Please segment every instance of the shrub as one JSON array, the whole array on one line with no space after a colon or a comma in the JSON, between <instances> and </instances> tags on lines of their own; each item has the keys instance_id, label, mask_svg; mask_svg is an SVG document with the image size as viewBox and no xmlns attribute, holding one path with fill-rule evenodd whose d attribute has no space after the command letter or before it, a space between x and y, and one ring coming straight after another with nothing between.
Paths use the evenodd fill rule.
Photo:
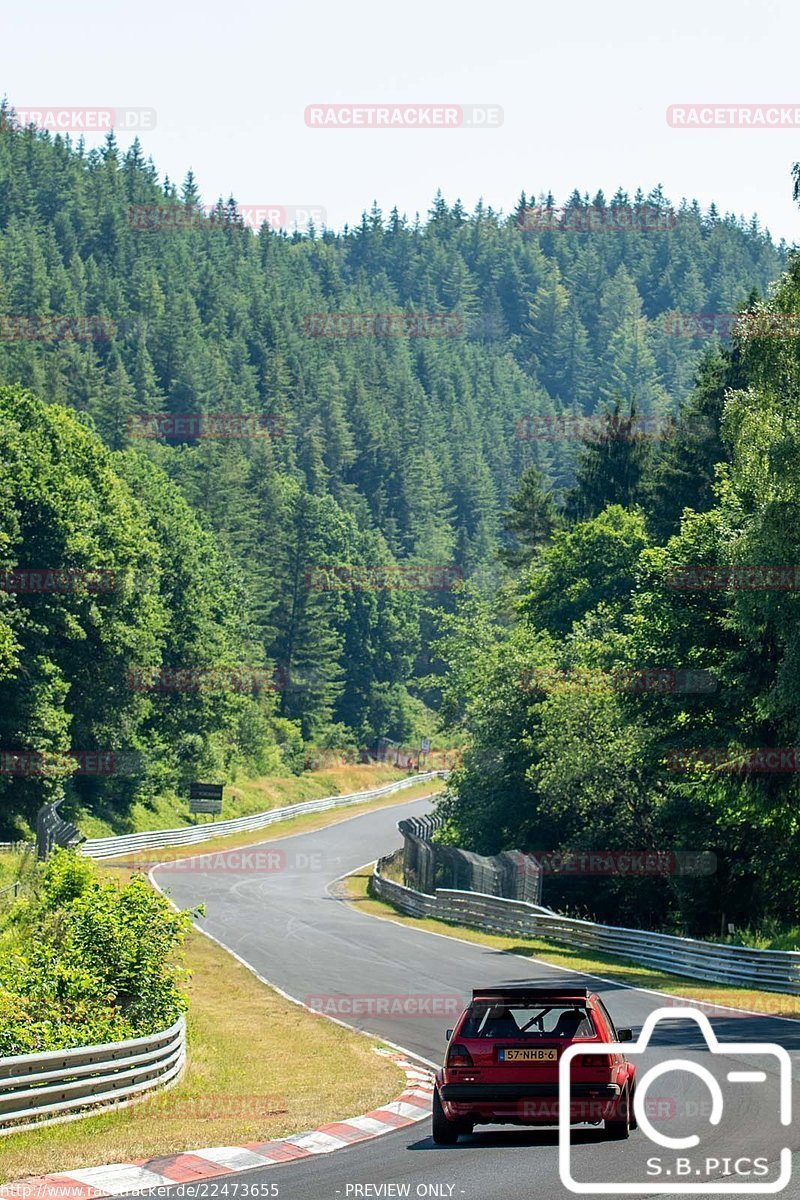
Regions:
<instances>
[{"instance_id":1,"label":"shrub","mask_svg":"<svg viewBox=\"0 0 800 1200\"><path fill-rule=\"evenodd\" d=\"M27 906L25 917L15 928L15 939L0 963L0 1056L58 1049L147 1035L171 1025L187 1005L180 987L183 970L180 952L191 913L175 913L165 899L152 891L143 876L135 876L126 886L99 881L94 864L68 851L58 851L44 868L37 896Z\"/></svg>"}]
</instances>

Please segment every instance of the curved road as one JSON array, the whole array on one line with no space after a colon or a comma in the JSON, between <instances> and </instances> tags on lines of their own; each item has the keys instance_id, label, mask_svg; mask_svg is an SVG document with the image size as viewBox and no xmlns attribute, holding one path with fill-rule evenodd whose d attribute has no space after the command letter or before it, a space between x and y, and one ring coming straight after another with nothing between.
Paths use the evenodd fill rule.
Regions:
<instances>
[{"instance_id":1,"label":"curved road","mask_svg":"<svg viewBox=\"0 0 800 1200\"><path fill-rule=\"evenodd\" d=\"M632 1025L636 1034L650 1012L670 1002L662 995L565 972L541 962L409 928L371 916L337 898L334 880L399 845L398 819L425 811L430 801L417 800L348 819L324 829L259 845L259 858L242 863L242 850L211 856L197 869L156 868L153 878L181 907L206 904L205 930L291 997L405 995L467 998L475 985L525 980L590 985L601 994L619 1026ZM363 1200L367 1197L423 1196L470 1200L549 1200L571 1194L559 1180L557 1133L500 1127L476 1132L453 1148L434 1147L427 1122L334 1153L243 1173L235 1181L267 1185L284 1200ZM777 1071L767 1059L749 1063L743 1056L709 1056L693 1020L673 1021L657 1028L656 1053L697 1057L713 1067L727 1097L723 1123L714 1131L704 1119L707 1091L692 1075L666 1076L651 1088L653 1126L668 1134L702 1133L704 1153L720 1160L717 1168L698 1159L720 1195L734 1195L723 1158L741 1155L763 1159L764 1181L777 1178L780 1147L792 1147L795 1177L780 1195L800 1199L800 1134L797 1119L789 1130L778 1126ZM652 1155L662 1155L659 1181L688 1168L677 1167L678 1152L657 1147L639 1130L625 1143L604 1142L598 1129L586 1127L573 1134L574 1175L577 1179L653 1183ZM440 1063L450 1017L409 1016L366 1011L343 1019L430 1062ZM707 1009L719 1041L777 1042L791 1052L794 1079L800 1078L800 1022ZM726 1072L763 1065L768 1079L760 1084L727 1084ZM202 1186L181 1189L202 1200ZM741 1175L736 1181L753 1184L759 1178Z\"/></svg>"}]
</instances>

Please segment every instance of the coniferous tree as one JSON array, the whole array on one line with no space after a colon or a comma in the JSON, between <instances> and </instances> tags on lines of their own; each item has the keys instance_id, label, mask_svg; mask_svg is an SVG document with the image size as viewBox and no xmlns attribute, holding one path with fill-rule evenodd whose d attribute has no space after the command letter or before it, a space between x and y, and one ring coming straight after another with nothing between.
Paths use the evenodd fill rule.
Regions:
<instances>
[{"instance_id":1,"label":"coniferous tree","mask_svg":"<svg viewBox=\"0 0 800 1200\"><path fill-rule=\"evenodd\" d=\"M674 423L664 426L664 438L658 443L643 480L642 497L656 541L664 542L678 530L683 510L689 508L700 513L714 504L713 487L717 464L727 460L728 452L721 435L721 424L726 392L742 378L738 356L712 350L703 365L695 389Z\"/></svg>"},{"instance_id":2,"label":"coniferous tree","mask_svg":"<svg viewBox=\"0 0 800 1200\"><path fill-rule=\"evenodd\" d=\"M538 549L549 541L553 533L559 525L559 514L554 501L552 492L545 487L543 478L537 467L529 467L522 476L517 490L510 498L508 511L503 514L503 528L511 543L501 547L499 553L500 560L511 568L516 569L527 566L534 558Z\"/></svg>"},{"instance_id":3,"label":"coniferous tree","mask_svg":"<svg viewBox=\"0 0 800 1200\"><path fill-rule=\"evenodd\" d=\"M619 398L612 408L604 409L600 421L591 429L590 436L583 442L576 478L576 484L567 497L566 512L571 520L585 520L596 516L610 504L628 507L640 500L641 481L651 452L649 441L639 429L639 418L634 399L625 415Z\"/></svg>"}]
</instances>

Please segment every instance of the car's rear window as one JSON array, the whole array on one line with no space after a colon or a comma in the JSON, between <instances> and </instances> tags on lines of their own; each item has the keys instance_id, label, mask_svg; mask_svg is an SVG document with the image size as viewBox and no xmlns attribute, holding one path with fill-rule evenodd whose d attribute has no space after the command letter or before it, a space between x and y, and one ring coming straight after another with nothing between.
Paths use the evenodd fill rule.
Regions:
<instances>
[{"instance_id":1,"label":"car's rear window","mask_svg":"<svg viewBox=\"0 0 800 1200\"><path fill-rule=\"evenodd\" d=\"M521 1003L514 1002L510 1004L477 1002L471 1005L459 1033L460 1037L469 1039L538 1038L577 1038L594 1036L595 1030L590 1013L585 1007L565 1004Z\"/></svg>"}]
</instances>

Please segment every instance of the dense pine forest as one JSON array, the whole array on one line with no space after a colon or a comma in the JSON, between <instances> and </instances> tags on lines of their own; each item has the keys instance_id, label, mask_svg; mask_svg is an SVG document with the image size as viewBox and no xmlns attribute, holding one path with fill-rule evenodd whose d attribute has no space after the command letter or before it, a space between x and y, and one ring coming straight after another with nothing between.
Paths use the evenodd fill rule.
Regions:
<instances>
[{"instance_id":1,"label":"dense pine forest","mask_svg":"<svg viewBox=\"0 0 800 1200\"><path fill-rule=\"evenodd\" d=\"M776 341L723 347L697 327L689 337L675 314L728 313L756 304L789 263L788 249L750 222L684 201L674 208L662 191L572 196L560 210L551 195L525 191L509 215L435 198L424 220L372 210L344 231L249 229L232 197L209 210L190 171L180 186L160 177L138 142L122 153L111 136L101 150L20 127L4 105L0 125L0 571L0 749L52 753L44 772L0 775L0 836L21 830L43 799L58 797L123 814L132 800L241 763L257 771L302 770L312 747L373 747L381 736L404 742L435 730L437 713L471 743L448 829L477 849L662 839L716 847L735 791L735 845L750 845L757 813L771 813L757 846L788 848L791 780L675 778L658 766L668 746L690 745L693 721L708 742L789 737L792 714L782 610L794 597L666 592L652 584L665 564L721 554L734 532L742 552L756 540L759 478L752 459L791 415L747 405L748 388L770 389L795 351ZM715 675L714 695L549 694L517 671L620 665L706 668ZM56 755L100 749L133 752L138 767L109 778L73 773ZM247 686L134 687L143 672L242 672ZM97 580L30 595L14 573L40 570L105 573ZM406 315L402 331L363 337L325 314ZM588 440L563 434L589 416L603 433ZM756 669L759 696L744 695L744 673ZM672 907L691 924L684 893ZM684 505L704 515L681 520Z\"/></svg>"}]
</instances>

